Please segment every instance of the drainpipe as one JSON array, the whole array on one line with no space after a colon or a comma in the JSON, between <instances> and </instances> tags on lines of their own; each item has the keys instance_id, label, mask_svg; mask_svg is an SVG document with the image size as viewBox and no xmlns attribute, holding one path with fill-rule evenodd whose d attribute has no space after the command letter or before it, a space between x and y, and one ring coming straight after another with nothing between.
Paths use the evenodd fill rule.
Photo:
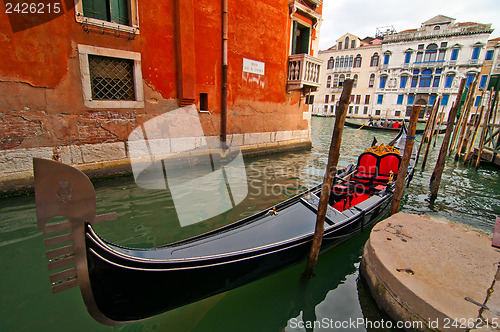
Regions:
<instances>
[{"instance_id":1,"label":"drainpipe","mask_svg":"<svg viewBox=\"0 0 500 332\"><path fill-rule=\"evenodd\" d=\"M228 77L227 79L228 67L228 4L228 0L222 0L222 75L221 98L221 137L220 137L223 148L226 146L227 132L227 85Z\"/></svg>"}]
</instances>

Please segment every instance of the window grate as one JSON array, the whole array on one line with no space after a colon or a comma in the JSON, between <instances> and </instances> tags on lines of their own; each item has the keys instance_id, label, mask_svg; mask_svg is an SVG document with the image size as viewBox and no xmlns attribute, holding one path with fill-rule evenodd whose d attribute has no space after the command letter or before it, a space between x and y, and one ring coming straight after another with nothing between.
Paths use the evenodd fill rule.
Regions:
<instances>
[{"instance_id":1,"label":"window grate","mask_svg":"<svg viewBox=\"0 0 500 332\"><path fill-rule=\"evenodd\" d=\"M133 74L133 68L134 62L133 60L91 55L89 55L89 67L91 84L92 100L135 100L135 94Z\"/></svg>"}]
</instances>

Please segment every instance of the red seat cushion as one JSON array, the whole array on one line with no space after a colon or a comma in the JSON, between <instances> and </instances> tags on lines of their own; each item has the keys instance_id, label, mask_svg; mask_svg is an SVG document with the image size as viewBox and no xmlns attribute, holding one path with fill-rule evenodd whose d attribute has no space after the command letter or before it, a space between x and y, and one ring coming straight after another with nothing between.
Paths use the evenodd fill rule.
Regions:
<instances>
[{"instance_id":1,"label":"red seat cushion","mask_svg":"<svg viewBox=\"0 0 500 332\"><path fill-rule=\"evenodd\" d=\"M378 156L370 152L364 152L366 153L362 153L358 159L358 163L357 168L358 172L361 172L367 174L375 175L377 170L377 164Z\"/></svg>"},{"instance_id":2,"label":"red seat cushion","mask_svg":"<svg viewBox=\"0 0 500 332\"><path fill-rule=\"evenodd\" d=\"M401 156L394 153L390 153L384 155L380 157L380 161L378 175L382 175L389 176L391 172L391 170L394 175L398 175L399 168L401 161Z\"/></svg>"}]
</instances>

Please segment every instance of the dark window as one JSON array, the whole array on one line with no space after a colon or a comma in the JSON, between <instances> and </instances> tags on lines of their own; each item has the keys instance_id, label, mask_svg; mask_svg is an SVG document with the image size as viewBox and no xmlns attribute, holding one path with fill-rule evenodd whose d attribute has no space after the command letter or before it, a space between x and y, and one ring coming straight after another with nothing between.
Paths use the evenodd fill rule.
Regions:
<instances>
[{"instance_id":1,"label":"dark window","mask_svg":"<svg viewBox=\"0 0 500 332\"><path fill-rule=\"evenodd\" d=\"M405 54L405 58L404 62L405 64L410 63L411 56L411 52L406 52Z\"/></svg>"},{"instance_id":2,"label":"dark window","mask_svg":"<svg viewBox=\"0 0 500 332\"><path fill-rule=\"evenodd\" d=\"M407 83L408 76L402 76L400 82L400 88L405 88Z\"/></svg>"},{"instance_id":3,"label":"dark window","mask_svg":"<svg viewBox=\"0 0 500 332\"><path fill-rule=\"evenodd\" d=\"M82 0L83 12L85 17L93 18L105 21L112 22L125 25L129 25L129 7L128 0Z\"/></svg>"},{"instance_id":4,"label":"dark window","mask_svg":"<svg viewBox=\"0 0 500 332\"><path fill-rule=\"evenodd\" d=\"M200 110L203 111L208 111L208 94L206 93L200 93Z\"/></svg>"},{"instance_id":5,"label":"dark window","mask_svg":"<svg viewBox=\"0 0 500 332\"><path fill-rule=\"evenodd\" d=\"M334 65L334 61L333 57L330 57L329 61L328 59L328 64L327 69L332 69Z\"/></svg>"},{"instance_id":6,"label":"dark window","mask_svg":"<svg viewBox=\"0 0 500 332\"><path fill-rule=\"evenodd\" d=\"M378 66L379 58L379 57L378 53L373 53L375 54L371 57L371 61L370 66L373 67Z\"/></svg>"},{"instance_id":7,"label":"dark window","mask_svg":"<svg viewBox=\"0 0 500 332\"><path fill-rule=\"evenodd\" d=\"M472 60L476 60L479 59L480 51L481 51L481 47L474 47L473 50L472 56Z\"/></svg>"},{"instance_id":8,"label":"dark window","mask_svg":"<svg viewBox=\"0 0 500 332\"><path fill-rule=\"evenodd\" d=\"M485 61L489 61L493 59L494 51L495 50L489 50L486 52Z\"/></svg>"},{"instance_id":9,"label":"dark window","mask_svg":"<svg viewBox=\"0 0 500 332\"><path fill-rule=\"evenodd\" d=\"M484 89L484 88L486 85L488 77L488 75L482 75L480 79L479 85L479 89Z\"/></svg>"},{"instance_id":10,"label":"dark window","mask_svg":"<svg viewBox=\"0 0 500 332\"><path fill-rule=\"evenodd\" d=\"M426 49L424 58L424 62L432 62L436 61L437 55L437 45L435 44L430 44Z\"/></svg>"},{"instance_id":11,"label":"dark window","mask_svg":"<svg viewBox=\"0 0 500 332\"><path fill-rule=\"evenodd\" d=\"M354 61L354 67L357 68L361 67L361 63L362 59L360 54L356 55L356 57Z\"/></svg>"},{"instance_id":12,"label":"dark window","mask_svg":"<svg viewBox=\"0 0 500 332\"><path fill-rule=\"evenodd\" d=\"M441 105L443 106L447 106L448 104L449 99L450 95L446 94L445 93L442 97L441 101Z\"/></svg>"},{"instance_id":13,"label":"dark window","mask_svg":"<svg viewBox=\"0 0 500 332\"><path fill-rule=\"evenodd\" d=\"M449 74L446 76L445 87L446 88L451 88L452 86L453 81L455 76L454 74Z\"/></svg>"},{"instance_id":14,"label":"dark window","mask_svg":"<svg viewBox=\"0 0 500 332\"><path fill-rule=\"evenodd\" d=\"M93 55L88 55L90 77L92 97L93 100L135 100L135 93L133 73L134 60L122 59Z\"/></svg>"},{"instance_id":15,"label":"dark window","mask_svg":"<svg viewBox=\"0 0 500 332\"><path fill-rule=\"evenodd\" d=\"M386 84L387 78L387 76L381 76L380 79L380 84L379 88L382 89L384 89Z\"/></svg>"},{"instance_id":16,"label":"dark window","mask_svg":"<svg viewBox=\"0 0 500 332\"><path fill-rule=\"evenodd\" d=\"M375 74L371 74L370 76L369 83L369 88L373 87L375 82Z\"/></svg>"},{"instance_id":17,"label":"dark window","mask_svg":"<svg viewBox=\"0 0 500 332\"><path fill-rule=\"evenodd\" d=\"M329 103L329 95L325 95L325 103Z\"/></svg>"},{"instance_id":18,"label":"dark window","mask_svg":"<svg viewBox=\"0 0 500 332\"><path fill-rule=\"evenodd\" d=\"M422 73L420 79L419 87L429 87L431 86L432 76L432 71L427 69L427 70L422 71Z\"/></svg>"},{"instance_id":19,"label":"dark window","mask_svg":"<svg viewBox=\"0 0 500 332\"><path fill-rule=\"evenodd\" d=\"M451 59L449 60L453 61L456 61L458 58L459 50L460 49L456 48L452 50Z\"/></svg>"},{"instance_id":20,"label":"dark window","mask_svg":"<svg viewBox=\"0 0 500 332\"><path fill-rule=\"evenodd\" d=\"M369 104L370 102L370 95L365 95L365 104Z\"/></svg>"},{"instance_id":21,"label":"dark window","mask_svg":"<svg viewBox=\"0 0 500 332\"><path fill-rule=\"evenodd\" d=\"M331 76L328 76L327 79L326 87L329 88L331 87Z\"/></svg>"},{"instance_id":22,"label":"dark window","mask_svg":"<svg viewBox=\"0 0 500 332\"><path fill-rule=\"evenodd\" d=\"M293 54L308 54L309 52L310 30L310 28L299 24L297 21L293 21L293 27L294 33L292 43L292 48Z\"/></svg>"}]
</instances>

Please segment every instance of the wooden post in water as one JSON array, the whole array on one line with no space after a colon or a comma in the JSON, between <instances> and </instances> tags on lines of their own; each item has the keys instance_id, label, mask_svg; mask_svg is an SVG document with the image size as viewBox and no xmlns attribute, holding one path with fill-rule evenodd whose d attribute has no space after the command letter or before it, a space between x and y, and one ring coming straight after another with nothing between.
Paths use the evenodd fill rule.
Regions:
<instances>
[{"instance_id":1,"label":"wooden post in water","mask_svg":"<svg viewBox=\"0 0 500 332\"><path fill-rule=\"evenodd\" d=\"M436 130L435 141L434 139L433 147L437 146L436 145L437 139L439 135L441 125L443 124L445 114L444 110L444 106L443 109L443 111L441 113L439 117L440 117L438 126ZM453 105L452 106L453 108Z\"/></svg>"},{"instance_id":2,"label":"wooden post in water","mask_svg":"<svg viewBox=\"0 0 500 332\"><path fill-rule=\"evenodd\" d=\"M437 109L439 108L437 105L435 115L431 126L429 139L427 144L426 149L422 163L421 169L423 170L425 167L430 149L431 144L434 133L435 126L437 121ZM439 97L438 100L438 106L441 100L441 97Z\"/></svg>"},{"instance_id":3,"label":"wooden post in water","mask_svg":"<svg viewBox=\"0 0 500 332\"><path fill-rule=\"evenodd\" d=\"M472 108L474 97L474 93L477 83L477 79L476 79L470 88L471 93L468 94L468 99L464 105L464 111L463 109L464 116L460 133L458 140L457 147L455 155L455 160L458 160L461 154L462 150L465 133L468 125L470 113L471 108Z\"/></svg>"},{"instance_id":4,"label":"wooden post in water","mask_svg":"<svg viewBox=\"0 0 500 332\"><path fill-rule=\"evenodd\" d=\"M479 126L481 122L484 111L484 106L481 106L480 112L479 114L479 118L476 118L473 131L472 138L468 145L468 148L465 155L464 160L464 164L467 164L470 160L472 156L473 152L474 145L477 137L477 134L479 130Z\"/></svg>"},{"instance_id":5,"label":"wooden post in water","mask_svg":"<svg viewBox=\"0 0 500 332\"><path fill-rule=\"evenodd\" d=\"M399 169L395 184L395 188L392 199L389 214L389 216L394 214L398 212L401 199L405 183L405 181L414 143L416 130L416 126L421 107L418 105L414 105L411 114L409 123L407 136L405 144L404 152L401 163Z\"/></svg>"},{"instance_id":6,"label":"wooden post in water","mask_svg":"<svg viewBox=\"0 0 500 332\"><path fill-rule=\"evenodd\" d=\"M325 175L321 189L321 193L318 208L316 224L311 248L304 274L305 277L312 277L317 261L323 237L325 220L330 194L330 192L336 169L340 155L340 148L345 120L348 106L353 85L353 80L349 79L344 81L343 88L336 114L336 118L329 153Z\"/></svg>"},{"instance_id":7,"label":"wooden post in water","mask_svg":"<svg viewBox=\"0 0 500 332\"><path fill-rule=\"evenodd\" d=\"M460 103L466 80L462 78L458 93L457 98L449 114L447 127L446 131L441 147L437 162L433 172L430 180L431 192L431 202L436 199L443 170L444 170L445 163L448 150L448 146L450 141L450 137L452 133L456 116Z\"/></svg>"},{"instance_id":8,"label":"wooden post in water","mask_svg":"<svg viewBox=\"0 0 500 332\"><path fill-rule=\"evenodd\" d=\"M419 157L420 156L421 150L426 141L430 143L430 135L428 135L428 132L432 124L434 118L436 103L436 99L433 104L433 106L431 110L431 113L426 123L426 124L422 137L417 154L415 165L418 163Z\"/></svg>"},{"instance_id":9,"label":"wooden post in water","mask_svg":"<svg viewBox=\"0 0 500 332\"><path fill-rule=\"evenodd\" d=\"M488 129L488 125L491 113L494 108L494 102L491 102L486 112L483 122L483 126L480 138L480 142L478 147L478 151L477 158L475 164L475 169L477 170L479 166L483 149L484 148L485 140ZM493 90L492 93L493 95Z\"/></svg>"}]
</instances>

